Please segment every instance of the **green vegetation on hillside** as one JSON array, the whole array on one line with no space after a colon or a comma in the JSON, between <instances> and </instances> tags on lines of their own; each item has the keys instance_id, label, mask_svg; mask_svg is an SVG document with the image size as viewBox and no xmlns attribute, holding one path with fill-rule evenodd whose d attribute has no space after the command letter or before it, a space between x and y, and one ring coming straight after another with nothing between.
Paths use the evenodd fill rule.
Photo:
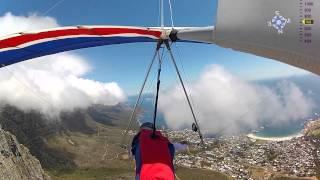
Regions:
<instances>
[{"instance_id":1,"label":"green vegetation on hillside","mask_svg":"<svg viewBox=\"0 0 320 180\"><path fill-rule=\"evenodd\" d=\"M318 137L319 139L320 135L320 129L316 129L310 132L309 133L308 135L316 137Z\"/></svg>"},{"instance_id":2,"label":"green vegetation on hillside","mask_svg":"<svg viewBox=\"0 0 320 180\"><path fill-rule=\"evenodd\" d=\"M282 177L277 177L271 179L273 180L307 180L304 178L292 177L288 177L280 176Z\"/></svg>"},{"instance_id":3,"label":"green vegetation on hillside","mask_svg":"<svg viewBox=\"0 0 320 180\"><path fill-rule=\"evenodd\" d=\"M93 169L95 168L87 168L83 169L65 170L55 171L51 171L47 173L51 176L52 180L94 180L111 179L109 180L118 179L130 180L134 179L134 172L132 169L120 168L99 168Z\"/></svg>"},{"instance_id":4,"label":"green vegetation on hillside","mask_svg":"<svg viewBox=\"0 0 320 180\"><path fill-rule=\"evenodd\" d=\"M21 142L30 148L31 153L36 156L53 180L88 180L111 179L134 179L134 161L128 158L126 150L120 148L120 143L122 136L123 129L130 114L128 109L118 106L114 107L102 106L97 106L84 110L79 109L72 112L61 114L60 120L50 120L36 111L27 112L23 112L11 106L7 106L0 115L0 121L4 128L14 133ZM220 180L229 179L226 175L212 171L199 169L191 169L179 167L176 174L183 180L204 179L215 179Z\"/></svg>"},{"instance_id":5,"label":"green vegetation on hillside","mask_svg":"<svg viewBox=\"0 0 320 180\"><path fill-rule=\"evenodd\" d=\"M50 171L49 174L52 178L54 180L87 180L118 179L130 180L134 179L134 170L132 169L120 168L101 168L93 169L88 168L84 169L80 169L60 171ZM192 169L180 167L178 168L177 169L177 176L182 180L206 180L210 179L219 180L230 180L231 178L227 176L217 172L207 170L197 169Z\"/></svg>"},{"instance_id":6,"label":"green vegetation on hillside","mask_svg":"<svg viewBox=\"0 0 320 180\"><path fill-rule=\"evenodd\" d=\"M182 180L207 180L211 179L218 180L228 180L233 179L221 173L209 170L197 169L193 169L181 167L179 167L176 169L176 173L178 177Z\"/></svg>"}]
</instances>

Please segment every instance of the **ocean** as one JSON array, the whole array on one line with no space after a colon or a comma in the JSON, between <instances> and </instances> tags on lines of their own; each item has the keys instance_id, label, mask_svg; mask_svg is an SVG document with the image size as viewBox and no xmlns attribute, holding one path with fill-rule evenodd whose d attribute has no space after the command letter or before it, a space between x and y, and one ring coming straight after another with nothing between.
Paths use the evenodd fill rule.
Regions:
<instances>
[{"instance_id":1,"label":"ocean","mask_svg":"<svg viewBox=\"0 0 320 180\"><path fill-rule=\"evenodd\" d=\"M154 95L152 94L143 94L141 98L141 102L139 105L139 107L142 111L138 117L138 121L141 123L146 122L151 122L153 121L154 105ZM164 117L164 116L158 109L157 116L157 123L158 127L167 127ZM130 96L128 99L128 105L133 108L137 98L137 96Z\"/></svg>"},{"instance_id":2,"label":"ocean","mask_svg":"<svg viewBox=\"0 0 320 180\"><path fill-rule=\"evenodd\" d=\"M259 129L258 132L254 133L253 134L259 137L268 137L266 138L273 137L285 137L294 135L298 134L303 130L305 121L296 121L298 122L293 122L284 124L280 126L279 125L275 126L266 125Z\"/></svg>"}]
</instances>

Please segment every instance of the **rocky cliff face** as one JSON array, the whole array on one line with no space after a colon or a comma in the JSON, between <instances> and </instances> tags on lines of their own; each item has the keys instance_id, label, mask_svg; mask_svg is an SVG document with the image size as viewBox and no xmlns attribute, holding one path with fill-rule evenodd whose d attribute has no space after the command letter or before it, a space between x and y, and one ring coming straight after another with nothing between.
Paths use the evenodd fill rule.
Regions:
<instances>
[{"instance_id":1,"label":"rocky cliff face","mask_svg":"<svg viewBox=\"0 0 320 180\"><path fill-rule=\"evenodd\" d=\"M1 129L0 126L0 180L47 180L51 178L46 175L44 171L41 166L40 162L34 157L30 153L28 149L17 141L15 136Z\"/></svg>"}]
</instances>

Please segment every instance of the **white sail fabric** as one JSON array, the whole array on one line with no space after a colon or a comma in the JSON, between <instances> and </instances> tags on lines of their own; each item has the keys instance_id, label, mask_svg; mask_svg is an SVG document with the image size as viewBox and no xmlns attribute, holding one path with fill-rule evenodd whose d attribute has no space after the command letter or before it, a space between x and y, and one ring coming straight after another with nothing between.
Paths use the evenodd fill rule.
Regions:
<instances>
[{"instance_id":1,"label":"white sail fabric","mask_svg":"<svg viewBox=\"0 0 320 180\"><path fill-rule=\"evenodd\" d=\"M320 0L218 0L217 22L215 28L211 28L212 34L208 33L209 28L195 29L192 32L180 30L178 33L178 39L205 42L210 42L218 45L236 50L274 59L294 66L299 67L320 75L320 4Z\"/></svg>"}]
</instances>

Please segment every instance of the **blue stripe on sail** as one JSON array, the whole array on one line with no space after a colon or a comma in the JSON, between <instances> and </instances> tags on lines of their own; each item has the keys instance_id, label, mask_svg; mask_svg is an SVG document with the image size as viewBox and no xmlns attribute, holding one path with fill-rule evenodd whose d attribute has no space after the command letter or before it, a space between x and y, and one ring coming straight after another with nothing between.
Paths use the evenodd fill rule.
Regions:
<instances>
[{"instance_id":1,"label":"blue stripe on sail","mask_svg":"<svg viewBox=\"0 0 320 180\"><path fill-rule=\"evenodd\" d=\"M50 41L38 43L24 48L16 49L0 52L0 65L8 65L20 62L26 60L47 55L78 49L99 46L117 44L129 43L142 42L155 42L158 40L147 37L126 37L114 36L112 37L81 37L61 39L54 39Z\"/></svg>"}]
</instances>

